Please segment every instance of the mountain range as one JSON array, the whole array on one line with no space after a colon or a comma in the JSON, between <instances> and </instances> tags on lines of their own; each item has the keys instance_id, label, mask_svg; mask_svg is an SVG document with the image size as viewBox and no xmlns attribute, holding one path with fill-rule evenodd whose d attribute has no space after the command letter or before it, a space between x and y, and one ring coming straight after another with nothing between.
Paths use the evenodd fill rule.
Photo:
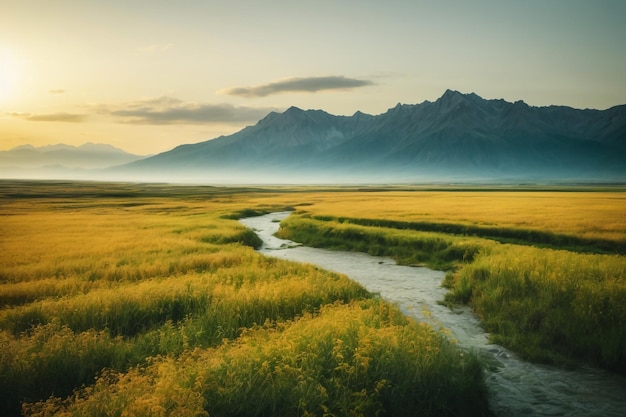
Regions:
<instances>
[{"instance_id":1,"label":"mountain range","mask_svg":"<svg viewBox=\"0 0 626 417\"><path fill-rule=\"evenodd\" d=\"M399 104L382 114L374 116L358 112L351 116L335 116L320 110L303 110L293 106L282 113L272 112L256 124L234 134L199 143L179 146L169 151L113 169L117 174L146 176L157 172L159 180L194 179L228 182L418 182L438 180L498 181L505 180L626 181L626 104L605 110L579 109L562 106L532 107L522 101L488 100L475 95L448 90L438 100L414 105Z\"/></svg>"},{"instance_id":2,"label":"mountain range","mask_svg":"<svg viewBox=\"0 0 626 417\"><path fill-rule=\"evenodd\" d=\"M379 116L357 112L351 116L336 116L320 110L303 110L293 106L281 113L272 112L257 123L233 134L194 144L182 145L166 152L149 157L128 154L109 145L90 143L77 147L62 144L38 148L27 145L0 153L0 176L11 170L11 176L97 179L137 181L236 183L415 183L448 181L473 182L530 182L553 181L576 182L626 182L626 105L615 106L606 110L578 109L562 106L534 107L520 101L511 103L501 99L484 99L473 93L468 94L447 90L439 99L412 105L400 103Z\"/></svg>"},{"instance_id":3,"label":"mountain range","mask_svg":"<svg viewBox=\"0 0 626 417\"><path fill-rule=\"evenodd\" d=\"M30 145L22 145L6 151L0 151L0 174L9 174L9 176L33 178L55 176L68 177L75 177L81 174L87 174L92 170L98 170L113 166L125 164L146 157L128 153L120 149L107 144L86 143L80 146L74 146L60 143L60 144L37 147Z\"/></svg>"}]
</instances>

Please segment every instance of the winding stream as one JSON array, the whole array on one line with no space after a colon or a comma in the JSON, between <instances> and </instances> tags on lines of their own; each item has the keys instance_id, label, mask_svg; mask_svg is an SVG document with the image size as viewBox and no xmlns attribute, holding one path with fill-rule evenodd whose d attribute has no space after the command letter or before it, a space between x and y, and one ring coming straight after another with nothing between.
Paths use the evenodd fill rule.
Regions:
<instances>
[{"instance_id":1,"label":"winding stream","mask_svg":"<svg viewBox=\"0 0 626 417\"><path fill-rule=\"evenodd\" d=\"M385 299L398 305L406 314L430 323L438 329L444 329L449 338L455 340L461 347L480 352L489 364L486 377L490 393L490 406L496 416L609 416L626 417L626 379L598 369L584 368L571 371L533 364L518 359L515 354L500 346L488 343L488 335L481 327L478 319L469 308L456 308L452 310L436 303L444 297L446 291L440 285L446 273L421 267L398 266L391 258L370 256L362 253L325 250L301 246L291 241L280 239L274 236L279 227L279 222L288 216L290 212L281 212L239 220L247 227L255 231L264 243L258 251L268 256L314 264L326 269L345 274L372 292L378 293Z\"/></svg>"}]
</instances>

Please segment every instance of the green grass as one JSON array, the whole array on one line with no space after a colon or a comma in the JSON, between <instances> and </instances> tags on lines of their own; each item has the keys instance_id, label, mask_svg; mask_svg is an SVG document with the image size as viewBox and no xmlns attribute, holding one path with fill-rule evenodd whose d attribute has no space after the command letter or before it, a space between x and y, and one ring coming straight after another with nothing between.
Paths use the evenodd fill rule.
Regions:
<instances>
[{"instance_id":1,"label":"green grass","mask_svg":"<svg viewBox=\"0 0 626 417\"><path fill-rule=\"evenodd\" d=\"M510 243L555 248L564 248L572 251L581 252L626 254L626 242L607 239L603 239L599 237L590 238L544 230L528 229L517 227L485 226L473 224L465 224L441 222L413 221L404 221L381 219L353 218L326 216L311 216L313 219L358 225L405 230L412 230L426 232L434 232L448 235L473 236L497 241L503 243Z\"/></svg>"},{"instance_id":2,"label":"green grass","mask_svg":"<svg viewBox=\"0 0 626 417\"><path fill-rule=\"evenodd\" d=\"M493 341L509 347L531 360L571 365L581 361L593 364L626 375L626 260L623 256L580 254L559 250L541 249L508 245L497 245L483 252L473 263L463 266L447 279L451 291L447 299L454 302L469 302L481 317L487 331L491 332Z\"/></svg>"},{"instance_id":3,"label":"green grass","mask_svg":"<svg viewBox=\"0 0 626 417\"><path fill-rule=\"evenodd\" d=\"M344 250L364 252L376 256L390 256L400 263L407 265L427 265L436 269L451 269L458 263L471 262L486 242L480 239L445 235L440 233L422 232L382 227L362 226L346 221L342 222L323 220L305 215L293 214L282 222L278 236L311 246L327 248L337 250Z\"/></svg>"}]
</instances>

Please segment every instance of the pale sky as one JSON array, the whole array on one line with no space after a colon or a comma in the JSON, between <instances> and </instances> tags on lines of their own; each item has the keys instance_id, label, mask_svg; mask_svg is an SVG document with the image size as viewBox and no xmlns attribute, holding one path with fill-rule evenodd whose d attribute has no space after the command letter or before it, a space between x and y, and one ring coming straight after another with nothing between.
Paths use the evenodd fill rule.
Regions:
<instances>
[{"instance_id":1,"label":"pale sky","mask_svg":"<svg viewBox=\"0 0 626 417\"><path fill-rule=\"evenodd\" d=\"M136 154L155 154L182 144L204 141L252 125L272 110L282 111L293 105L305 109L321 109L334 114L350 115L357 111L380 115L398 103L412 104L436 100L447 89L541 106L553 104L602 109L626 103L626 0L503 0L447 1L353 0L336 1L85 0L0 0L0 151L27 143L37 146L60 143L79 145L86 142L108 143Z\"/></svg>"}]
</instances>

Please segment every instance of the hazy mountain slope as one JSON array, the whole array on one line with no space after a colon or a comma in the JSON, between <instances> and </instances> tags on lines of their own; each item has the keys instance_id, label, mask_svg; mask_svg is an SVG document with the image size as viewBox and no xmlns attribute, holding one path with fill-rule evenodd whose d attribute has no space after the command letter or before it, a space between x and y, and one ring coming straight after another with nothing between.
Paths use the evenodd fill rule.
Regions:
<instances>
[{"instance_id":1,"label":"hazy mountain slope","mask_svg":"<svg viewBox=\"0 0 626 417\"><path fill-rule=\"evenodd\" d=\"M20 146L7 151L0 151L0 167L22 169L36 169L53 166L58 168L79 169L98 169L128 163L145 157L127 153L122 150L106 144L86 143L77 147L64 144L51 145L40 147L34 147L30 145Z\"/></svg>"},{"instance_id":2,"label":"hazy mountain slope","mask_svg":"<svg viewBox=\"0 0 626 417\"><path fill-rule=\"evenodd\" d=\"M271 113L255 125L247 127L235 134L196 144L180 146L172 150L129 165L125 168L133 170L174 167L178 169L198 169L247 167L263 165L267 168L294 167L305 161L318 162L320 156L330 151L338 145L366 128L373 116L358 113L351 117L335 116L320 110L312 110L304 111L294 106L283 113Z\"/></svg>"},{"instance_id":3,"label":"hazy mountain slope","mask_svg":"<svg viewBox=\"0 0 626 417\"><path fill-rule=\"evenodd\" d=\"M339 180L346 179L418 181L424 177L497 179L502 178L530 178L592 180L626 180L626 106L619 106L606 110L580 110L562 106L532 107L521 101L512 103L501 100L485 100L475 94L464 94L448 90L437 101L411 105L399 104L381 115L373 116L358 112L351 116L335 116L319 110L303 110L293 107L282 113L271 113L256 124L234 134L196 144L180 146L168 152L121 167L122 172L135 173L192 174L199 177L213 173L228 173L256 179L262 174L270 174L275 178L313 180L322 173Z\"/></svg>"},{"instance_id":4,"label":"hazy mountain slope","mask_svg":"<svg viewBox=\"0 0 626 417\"><path fill-rule=\"evenodd\" d=\"M447 91L442 98L433 103L426 102L419 105L395 107L379 117L381 121L369 131L342 143L334 150L338 159L350 154L359 156L361 163L374 164L410 170L428 169L490 176L497 174L571 176L583 169L594 175L623 171L624 120L623 109L615 108L605 112L552 107L543 108L531 107L522 102L508 103L502 100L484 100L474 94L464 95L457 92Z\"/></svg>"}]
</instances>

